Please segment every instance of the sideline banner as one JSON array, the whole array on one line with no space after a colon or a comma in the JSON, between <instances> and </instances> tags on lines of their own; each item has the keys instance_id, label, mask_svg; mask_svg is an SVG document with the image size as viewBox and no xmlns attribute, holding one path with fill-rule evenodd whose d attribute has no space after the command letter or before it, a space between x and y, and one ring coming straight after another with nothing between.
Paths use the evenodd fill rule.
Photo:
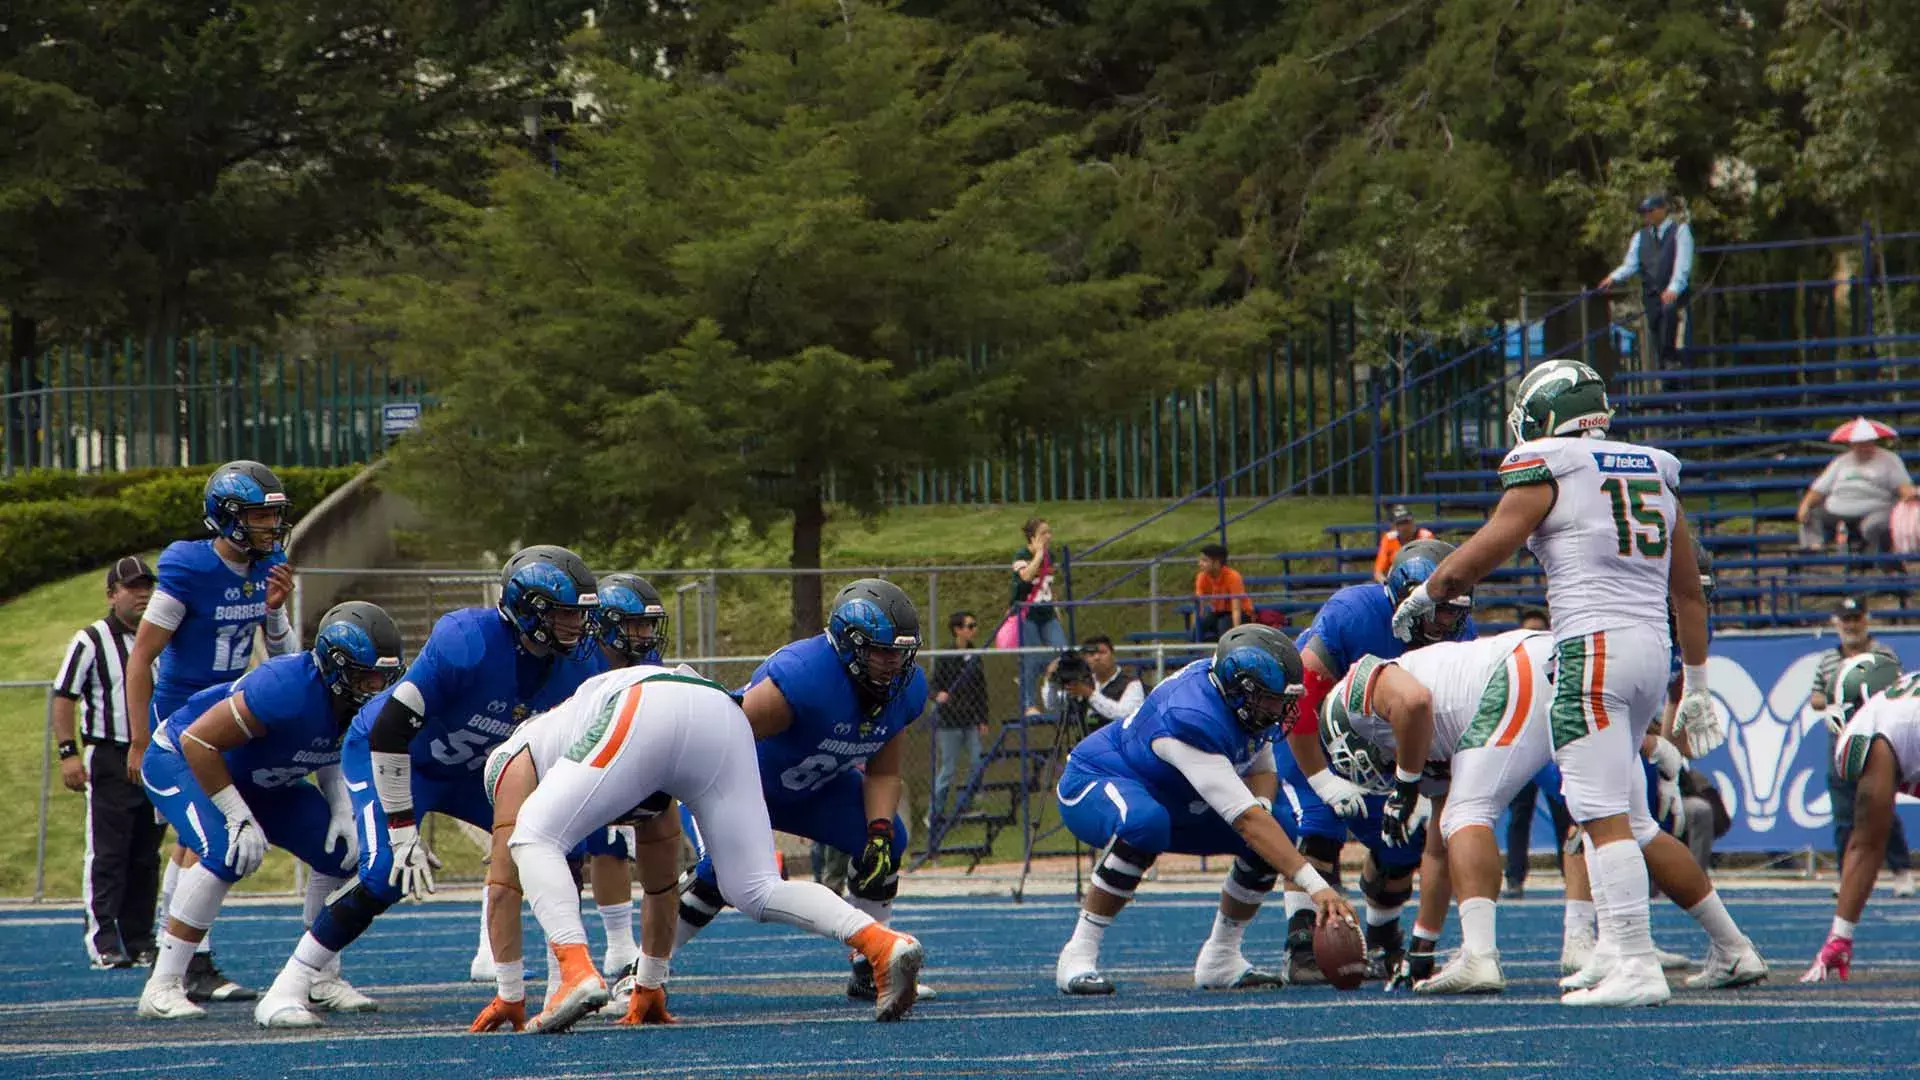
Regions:
<instances>
[{"instance_id":1,"label":"sideline banner","mask_svg":"<svg viewBox=\"0 0 1920 1080\"><path fill-rule=\"evenodd\" d=\"M1838 645L1834 634L1746 636L1723 634L1715 637L1709 667L1710 687L1729 729L1729 743L1692 765L1713 778L1733 818L1732 830L1714 843L1717 851L1790 851L1808 848L1828 850L1832 848L1831 813L1826 777L1831 741L1823 719L1808 706L1813 681L1822 654ZM1903 670L1920 663L1920 633L1894 631L1874 636L1901 657ZM1543 806L1536 813L1533 849L1550 848L1553 842ZM1902 795L1900 810L1911 838L1920 824L1920 803Z\"/></svg>"}]
</instances>

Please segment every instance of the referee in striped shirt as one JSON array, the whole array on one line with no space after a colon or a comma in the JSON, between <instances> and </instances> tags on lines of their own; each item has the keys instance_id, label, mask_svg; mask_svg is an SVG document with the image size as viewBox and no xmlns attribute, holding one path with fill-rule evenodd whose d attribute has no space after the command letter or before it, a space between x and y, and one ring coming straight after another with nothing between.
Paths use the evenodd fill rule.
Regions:
<instances>
[{"instance_id":1,"label":"referee in striped shirt","mask_svg":"<svg viewBox=\"0 0 1920 1080\"><path fill-rule=\"evenodd\" d=\"M128 655L155 584L155 574L139 556L118 559L106 574L107 615L75 633L53 687L53 723L63 782L69 790L86 793L87 805L83 887L86 916L86 949L95 968L128 968L137 963L152 964L155 953L155 914L160 872L159 849L165 831L140 785L127 780L126 759L131 732L123 685ZM76 712L80 719L76 741Z\"/></svg>"}]
</instances>

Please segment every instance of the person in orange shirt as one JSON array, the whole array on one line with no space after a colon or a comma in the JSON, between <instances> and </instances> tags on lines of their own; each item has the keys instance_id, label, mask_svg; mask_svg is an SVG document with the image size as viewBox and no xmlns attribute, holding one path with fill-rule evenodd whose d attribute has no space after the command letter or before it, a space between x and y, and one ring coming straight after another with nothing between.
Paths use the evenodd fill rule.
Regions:
<instances>
[{"instance_id":1,"label":"person in orange shirt","mask_svg":"<svg viewBox=\"0 0 1920 1080\"><path fill-rule=\"evenodd\" d=\"M1406 505L1396 504L1391 507L1390 516L1392 528L1382 535L1376 557L1373 578L1375 582L1384 582L1395 557L1403 545L1417 540L1434 539L1435 535L1430 530L1418 526Z\"/></svg>"},{"instance_id":2,"label":"person in orange shirt","mask_svg":"<svg viewBox=\"0 0 1920 1080\"><path fill-rule=\"evenodd\" d=\"M1198 627L1201 641L1215 641L1227 630L1252 620L1254 607L1239 571L1227 566L1228 552L1222 544L1208 544L1200 550L1194 588L1195 596L1202 598ZM1204 597L1223 597L1208 601Z\"/></svg>"}]
</instances>

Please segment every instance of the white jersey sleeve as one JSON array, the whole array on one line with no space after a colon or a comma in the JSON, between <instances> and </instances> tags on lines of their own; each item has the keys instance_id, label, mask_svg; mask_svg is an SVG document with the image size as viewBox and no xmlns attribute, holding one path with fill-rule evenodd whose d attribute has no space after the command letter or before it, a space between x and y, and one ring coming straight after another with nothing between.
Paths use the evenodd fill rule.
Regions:
<instances>
[{"instance_id":1,"label":"white jersey sleeve","mask_svg":"<svg viewBox=\"0 0 1920 1080\"><path fill-rule=\"evenodd\" d=\"M1551 437L1524 443L1512 450L1498 472L1503 489L1547 482L1555 488L1554 504L1527 544L1545 571L1556 639L1563 641L1615 627L1646 626L1666 640L1672 526L1680 514L1677 492L1681 463L1665 451L1610 440Z\"/></svg>"},{"instance_id":2,"label":"white jersey sleeve","mask_svg":"<svg viewBox=\"0 0 1920 1080\"><path fill-rule=\"evenodd\" d=\"M1843 729L1834 746L1834 771L1843 776L1858 776L1874 738L1884 738L1894 754L1897 782L1901 791L1908 794L1920 793L1920 677L1910 674L1887 691L1873 697L1861 707Z\"/></svg>"}]
</instances>

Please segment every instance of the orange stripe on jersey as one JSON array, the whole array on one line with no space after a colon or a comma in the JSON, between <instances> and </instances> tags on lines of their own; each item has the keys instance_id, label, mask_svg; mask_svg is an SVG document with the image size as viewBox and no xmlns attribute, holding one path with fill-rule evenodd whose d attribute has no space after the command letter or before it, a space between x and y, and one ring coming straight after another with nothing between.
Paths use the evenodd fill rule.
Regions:
<instances>
[{"instance_id":1,"label":"orange stripe on jersey","mask_svg":"<svg viewBox=\"0 0 1920 1080\"><path fill-rule=\"evenodd\" d=\"M1533 691L1533 674L1531 662L1524 645L1515 649L1512 655L1514 676L1512 681L1518 690L1510 699L1512 711L1494 745L1503 747L1512 744L1522 731L1531 711Z\"/></svg>"},{"instance_id":2,"label":"orange stripe on jersey","mask_svg":"<svg viewBox=\"0 0 1920 1080\"><path fill-rule=\"evenodd\" d=\"M1593 719L1593 731L1604 730L1610 723L1604 700L1606 653L1606 640L1604 631L1591 634L1592 647L1589 656L1588 688L1587 699L1589 711Z\"/></svg>"},{"instance_id":3,"label":"orange stripe on jersey","mask_svg":"<svg viewBox=\"0 0 1920 1080\"><path fill-rule=\"evenodd\" d=\"M1505 463L1497 468L1500 473L1538 467L1543 467L1547 464L1543 458L1534 458Z\"/></svg>"},{"instance_id":4,"label":"orange stripe on jersey","mask_svg":"<svg viewBox=\"0 0 1920 1080\"><path fill-rule=\"evenodd\" d=\"M635 713L641 698L642 684L636 684L629 689L611 732L606 741L588 764L595 768L604 768L611 762L627 739Z\"/></svg>"}]
</instances>

